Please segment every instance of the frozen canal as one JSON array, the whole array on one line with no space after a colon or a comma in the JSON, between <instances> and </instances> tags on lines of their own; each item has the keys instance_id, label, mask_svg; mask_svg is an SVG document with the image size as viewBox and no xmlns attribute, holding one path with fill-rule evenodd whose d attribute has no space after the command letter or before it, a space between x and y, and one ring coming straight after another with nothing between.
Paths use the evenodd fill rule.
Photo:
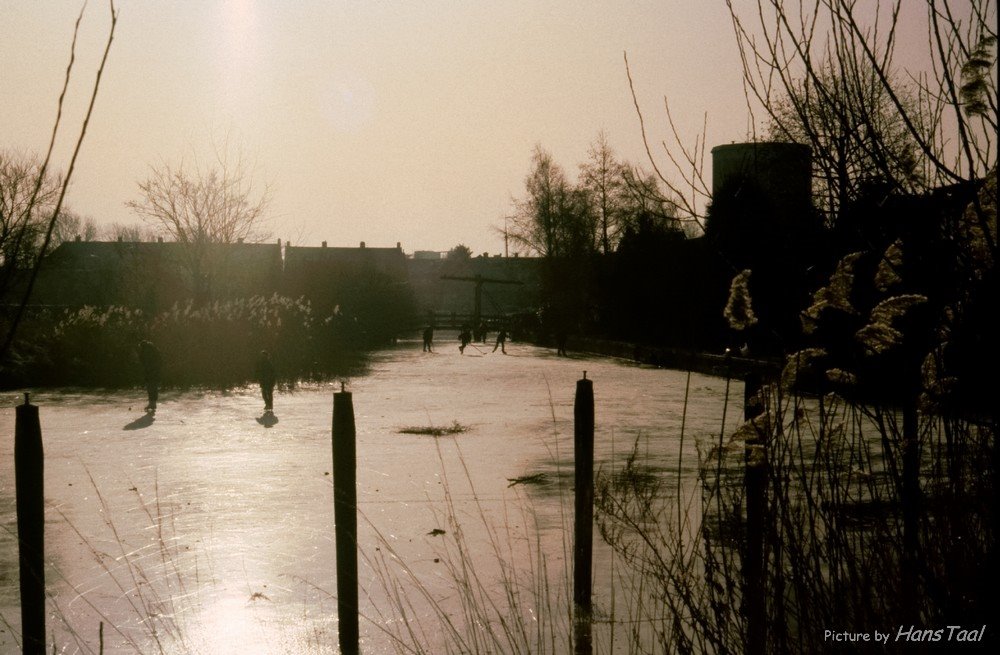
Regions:
<instances>
[{"instance_id":1,"label":"frozen canal","mask_svg":"<svg viewBox=\"0 0 1000 655\"><path fill-rule=\"evenodd\" d=\"M43 392L31 396L40 409L46 459L48 630L59 653L97 652L99 624L104 623L105 653L334 653L337 634L330 425L333 385L305 385L275 394L276 423L264 422L256 387L224 392L166 391L153 422L143 421L144 393ZM439 339L437 354L423 354L417 341L375 354L369 373L346 381L354 399L357 429L362 650L366 653L396 652L396 635L439 653L448 643L442 617L462 625L462 592L454 587L456 539L460 537L480 583L502 595L501 571L537 577L541 561L546 567L551 611L521 599L529 620L557 620L545 614L566 604L566 558L571 537L572 423L574 385L585 369L596 390L596 466L621 465L639 435L643 460L673 488L676 484L679 438L686 374L602 358L556 358L553 351L512 343L507 357L470 347L462 357L454 341ZM17 652L19 619L13 469L14 406L22 401L21 393L6 393L0 408L0 653ZM718 440L726 380L692 375L682 476L694 482L697 458L696 444ZM609 555L597 532L595 608L606 609L616 588L605 571ZM457 421L469 431L441 438L399 432L409 426L450 426ZM727 422L741 415L742 385L732 384ZM536 484L510 484L521 476L533 476Z\"/></svg>"}]
</instances>

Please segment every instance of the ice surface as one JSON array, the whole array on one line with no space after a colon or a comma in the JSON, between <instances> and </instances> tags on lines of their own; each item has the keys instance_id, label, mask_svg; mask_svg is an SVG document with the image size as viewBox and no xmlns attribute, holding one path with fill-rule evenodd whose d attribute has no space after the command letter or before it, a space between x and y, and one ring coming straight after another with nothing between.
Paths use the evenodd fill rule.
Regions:
<instances>
[{"instance_id":1,"label":"ice surface","mask_svg":"<svg viewBox=\"0 0 1000 655\"><path fill-rule=\"evenodd\" d=\"M162 392L156 417L145 417L143 392L44 391L31 396L40 409L46 461L48 628L60 653L97 652L99 623L104 622L105 653L332 653L337 637L331 443L332 382L276 392L274 418L266 417L258 390ZM596 467L623 461L638 437L645 467L676 486L679 434L686 374L599 357L556 358L552 351L511 342L506 356L470 348L460 356L456 342L438 339L434 354L423 353L417 340L375 354L369 373L346 382L353 396L357 428L361 625L365 653L394 652L391 633L401 628L381 564L402 561L443 608L456 602L447 556L448 545L461 535L484 581L498 577L497 537L515 569L530 566L516 554L535 543L543 550L552 586L562 589L571 529L573 393L584 370L594 382L596 409ZM23 400L21 392L2 395L0 459L0 652L15 652L19 620L13 472L14 406ZM693 481L697 459L695 443L718 440L726 380L693 375L682 475ZM409 621L422 626L430 643L443 638L429 601L414 597ZM595 606L608 602L611 582L601 572L610 556L597 537ZM446 437L399 433L410 426L450 426L456 421L470 430ZM732 386L728 421L741 414L742 387ZM529 475L533 484L510 484Z\"/></svg>"}]
</instances>

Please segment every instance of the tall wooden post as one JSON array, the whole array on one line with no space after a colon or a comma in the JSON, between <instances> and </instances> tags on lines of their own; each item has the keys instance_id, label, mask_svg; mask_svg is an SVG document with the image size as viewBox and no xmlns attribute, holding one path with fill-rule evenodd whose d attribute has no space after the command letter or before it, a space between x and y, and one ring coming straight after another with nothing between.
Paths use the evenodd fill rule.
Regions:
<instances>
[{"instance_id":1,"label":"tall wooden post","mask_svg":"<svg viewBox=\"0 0 1000 655\"><path fill-rule=\"evenodd\" d=\"M744 377L744 420L751 420L765 411L764 401L760 392L762 388L762 377L760 373L747 373Z\"/></svg>"},{"instance_id":2,"label":"tall wooden post","mask_svg":"<svg viewBox=\"0 0 1000 655\"><path fill-rule=\"evenodd\" d=\"M29 403L28 394L25 394L25 404L16 407L15 440L15 475L22 627L22 646L24 655L45 655L45 587L44 564L44 477L43 452L38 407Z\"/></svg>"},{"instance_id":3,"label":"tall wooden post","mask_svg":"<svg viewBox=\"0 0 1000 655\"><path fill-rule=\"evenodd\" d=\"M743 597L744 611L747 621L747 637L745 651L747 655L763 655L766 651L766 596L764 586L764 551L767 473L766 443L758 438L747 439L745 446L745 485L747 518L746 533L746 545L743 564L744 584ZM744 420L751 421L766 410L760 397L761 375L752 373L744 378Z\"/></svg>"},{"instance_id":4,"label":"tall wooden post","mask_svg":"<svg viewBox=\"0 0 1000 655\"><path fill-rule=\"evenodd\" d=\"M338 609L340 652L345 655L356 655L359 651L357 532L356 449L356 433L352 394L342 388L341 392L334 394L332 435L333 445L334 498Z\"/></svg>"},{"instance_id":5,"label":"tall wooden post","mask_svg":"<svg viewBox=\"0 0 1000 655\"><path fill-rule=\"evenodd\" d=\"M918 621L918 570L919 538L918 534L921 494L919 477L920 473L920 448L919 443L917 399L916 393L911 393L904 399L902 409L903 431L902 474L901 498L903 525L903 547L901 569L902 573L903 607L904 619L913 622Z\"/></svg>"},{"instance_id":6,"label":"tall wooden post","mask_svg":"<svg viewBox=\"0 0 1000 655\"><path fill-rule=\"evenodd\" d=\"M592 605L592 569L593 501L594 497L593 478L594 452L594 401L592 381L587 379L584 371L584 377L577 382L574 409L575 512L574 533L574 620L575 649L577 655L589 655L592 651L591 619Z\"/></svg>"}]
</instances>

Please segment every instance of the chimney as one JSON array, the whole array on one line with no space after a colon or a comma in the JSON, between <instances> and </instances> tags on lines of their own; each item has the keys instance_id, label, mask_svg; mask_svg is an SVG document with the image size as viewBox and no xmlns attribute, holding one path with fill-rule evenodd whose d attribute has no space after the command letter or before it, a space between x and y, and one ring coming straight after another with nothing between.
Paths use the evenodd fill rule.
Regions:
<instances>
[{"instance_id":1,"label":"chimney","mask_svg":"<svg viewBox=\"0 0 1000 655\"><path fill-rule=\"evenodd\" d=\"M75 242L79 242L78 243L82 241L82 239L81 235L77 234L75 237Z\"/></svg>"},{"instance_id":2,"label":"chimney","mask_svg":"<svg viewBox=\"0 0 1000 655\"><path fill-rule=\"evenodd\" d=\"M123 242L123 237L124 236L120 235L117 237L117 241L119 242Z\"/></svg>"},{"instance_id":3,"label":"chimney","mask_svg":"<svg viewBox=\"0 0 1000 655\"><path fill-rule=\"evenodd\" d=\"M163 238L164 237L160 236L156 238L158 243L163 243Z\"/></svg>"},{"instance_id":4,"label":"chimney","mask_svg":"<svg viewBox=\"0 0 1000 655\"><path fill-rule=\"evenodd\" d=\"M328 242L324 240L321 245L322 248L327 248Z\"/></svg>"},{"instance_id":5,"label":"chimney","mask_svg":"<svg viewBox=\"0 0 1000 655\"><path fill-rule=\"evenodd\" d=\"M401 246L401 242L397 242L396 245L397 250L402 250Z\"/></svg>"},{"instance_id":6,"label":"chimney","mask_svg":"<svg viewBox=\"0 0 1000 655\"><path fill-rule=\"evenodd\" d=\"M363 249L367 246L366 245L364 241L361 241L360 244L360 248Z\"/></svg>"},{"instance_id":7,"label":"chimney","mask_svg":"<svg viewBox=\"0 0 1000 655\"><path fill-rule=\"evenodd\" d=\"M241 237L237 239L239 244L243 244L244 242L244 238Z\"/></svg>"}]
</instances>

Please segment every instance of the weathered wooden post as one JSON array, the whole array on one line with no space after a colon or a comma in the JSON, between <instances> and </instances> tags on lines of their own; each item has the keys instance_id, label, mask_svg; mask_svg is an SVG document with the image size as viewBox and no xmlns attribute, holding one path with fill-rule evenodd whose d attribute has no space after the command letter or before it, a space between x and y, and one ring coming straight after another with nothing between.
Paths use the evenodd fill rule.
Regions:
<instances>
[{"instance_id":1,"label":"weathered wooden post","mask_svg":"<svg viewBox=\"0 0 1000 655\"><path fill-rule=\"evenodd\" d=\"M574 409L575 512L574 533L574 618L575 649L577 655L589 655L592 651L591 624L592 600L592 567L593 501L594 497L593 478L594 450L594 401L592 381L587 379L585 370L582 378L577 382Z\"/></svg>"},{"instance_id":2,"label":"weathered wooden post","mask_svg":"<svg viewBox=\"0 0 1000 655\"><path fill-rule=\"evenodd\" d=\"M751 420L765 411L764 399L761 393L762 385L762 377L761 373L749 372L744 375L744 420Z\"/></svg>"},{"instance_id":3,"label":"weathered wooden post","mask_svg":"<svg viewBox=\"0 0 1000 655\"><path fill-rule=\"evenodd\" d=\"M903 438L901 499L903 524L903 546L901 567L902 575L901 585L903 592L903 615L905 620L913 622L918 621L918 585L919 525L921 492L920 487L920 467L919 418L916 392L911 392L904 397L902 405Z\"/></svg>"},{"instance_id":4,"label":"weathered wooden post","mask_svg":"<svg viewBox=\"0 0 1000 655\"><path fill-rule=\"evenodd\" d=\"M744 581L744 609L747 621L747 632L746 655L763 655L766 651L766 622L764 578L764 544L767 474L767 459L764 440L757 437L748 439L745 444L745 485L747 518L746 535L746 548L743 565ZM752 420L764 412L765 408L760 392L762 384L760 374L750 373L744 377L744 420Z\"/></svg>"},{"instance_id":5,"label":"weathered wooden post","mask_svg":"<svg viewBox=\"0 0 1000 655\"><path fill-rule=\"evenodd\" d=\"M26 392L24 404L16 407L15 442L15 475L22 627L22 646L24 655L45 655L45 587L44 564L44 477L43 452L38 407L29 403L29 397Z\"/></svg>"},{"instance_id":6,"label":"weathered wooden post","mask_svg":"<svg viewBox=\"0 0 1000 655\"><path fill-rule=\"evenodd\" d=\"M357 541L356 441L355 421L352 394L343 390L343 384L340 392L334 394L332 435L333 455L335 527L339 636L340 652L345 655L359 654L358 586Z\"/></svg>"}]
</instances>

